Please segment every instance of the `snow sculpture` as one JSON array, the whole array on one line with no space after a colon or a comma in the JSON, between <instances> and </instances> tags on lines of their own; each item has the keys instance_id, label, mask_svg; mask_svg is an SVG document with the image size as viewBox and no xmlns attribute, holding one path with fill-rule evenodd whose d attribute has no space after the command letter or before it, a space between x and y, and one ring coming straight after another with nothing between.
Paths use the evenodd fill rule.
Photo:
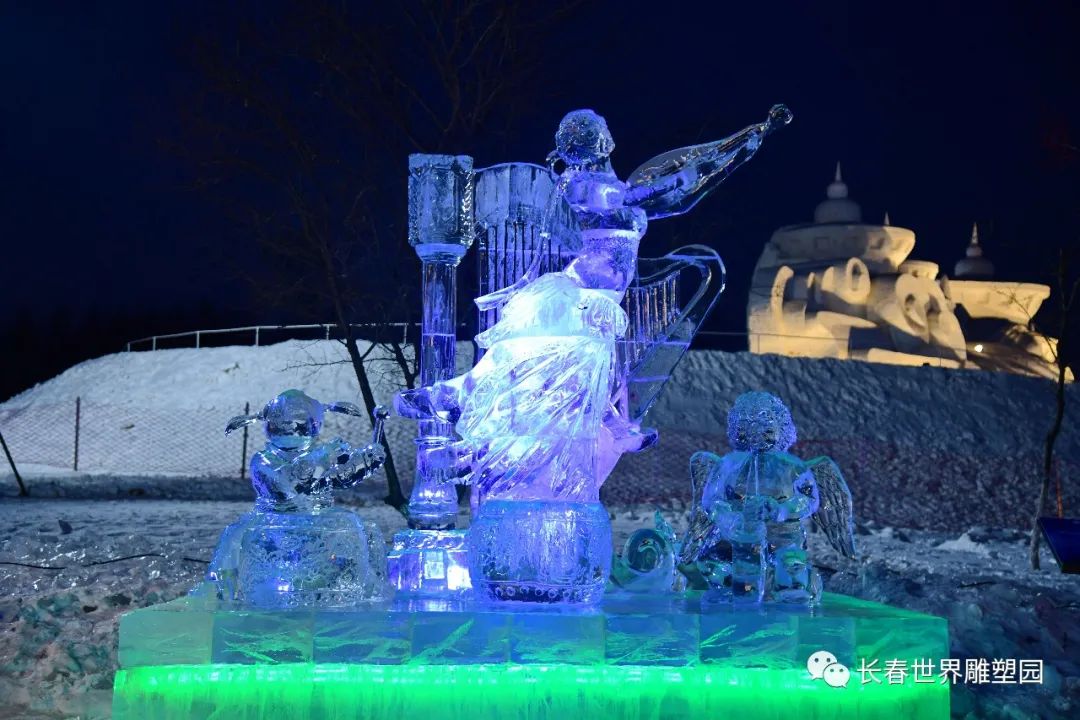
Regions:
<instances>
[{"instance_id":1,"label":"snow sculpture","mask_svg":"<svg viewBox=\"0 0 1080 720\"><path fill-rule=\"evenodd\" d=\"M778 397L762 392L749 392L738 397L728 416L728 440L734 451L722 457L709 452L696 452L690 462L695 504L691 511L690 526L680 548L680 567L689 577L698 573L711 590L706 599L749 603L772 602L814 604L820 595L820 580L807 558L806 529L811 519L840 554L855 558L851 494L835 462L824 456L805 462L787 452L797 438L789 411Z\"/></svg>"},{"instance_id":2,"label":"snow sculpture","mask_svg":"<svg viewBox=\"0 0 1080 720\"><path fill-rule=\"evenodd\" d=\"M638 246L649 220L684 213L757 151L766 134L790 121L790 111L778 104L765 120L721 141L670 151L645 163L624 183L613 173L609 157L615 146L604 119L589 109L570 112L560 124L549 163L565 165L550 194L540 231L574 256L564 270L537 276L535 263L516 284L476 299L481 310L502 307L498 321L475 338L485 355L468 374L398 394L394 404L399 414L425 421L437 419L452 423L461 440L423 447L418 459L424 475L443 472L473 486L478 510L468 533L470 580L482 597L505 600L592 604L601 599L611 564L611 530L607 512L599 502L599 489L622 453L640 451L657 441L655 430L644 430L620 412L613 399L620 384L615 346L629 323L620 302L635 274Z\"/></svg>"},{"instance_id":3,"label":"snow sculpture","mask_svg":"<svg viewBox=\"0 0 1080 720\"><path fill-rule=\"evenodd\" d=\"M231 418L226 427L226 435L248 424L263 422L268 441L266 447L253 455L250 466L252 483L256 493L255 508L224 530L212 558L207 577L219 599L266 608L326 607L350 605L359 601L383 597L386 590L385 547L378 527L367 527L351 512L333 508L333 490L352 486L369 477L386 461L381 439L383 422L389 413L377 407L371 444L356 449L338 437L326 442L317 441L326 411L361 417L365 414L352 403L338 402L325 405L297 390L287 390L269 402L258 414Z\"/></svg>"}]
</instances>

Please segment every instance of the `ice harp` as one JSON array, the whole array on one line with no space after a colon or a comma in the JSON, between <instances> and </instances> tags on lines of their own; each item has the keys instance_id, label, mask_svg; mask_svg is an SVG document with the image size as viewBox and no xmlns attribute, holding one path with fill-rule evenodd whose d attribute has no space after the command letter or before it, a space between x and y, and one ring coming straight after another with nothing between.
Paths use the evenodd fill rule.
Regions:
<instances>
[{"instance_id":1,"label":"ice harp","mask_svg":"<svg viewBox=\"0 0 1080 720\"><path fill-rule=\"evenodd\" d=\"M428 268L430 257L422 248L452 249L454 262L476 240L479 284L477 347L485 351L469 372L450 379L441 372L430 380L422 363L422 387L400 392L394 401L397 413L420 422L416 479L433 493L449 479L472 486L473 519L465 541L471 589L486 599L593 604L600 602L610 567L612 530L598 491L623 454L651 448L659 434L640 424L723 288L723 265L716 253L705 246L687 246L661 258L639 262L638 249L650 220L686 213L759 149L767 134L791 121L790 111L777 104L765 120L721 140L672 150L648 160L624 182L615 173L609 158L616 145L603 117L588 109L571 111L560 122L547 166L512 162L473 172L467 155L446 166L448 156L410 157L410 238ZM424 273L425 352L430 317L453 314L452 301L429 284ZM404 579L395 586L424 585L429 565L424 556L421 583L404 582L405 544L399 554L395 540L391 573ZM419 497L415 490L409 504L412 533L450 531L452 525L413 523ZM458 537L427 538L445 551ZM444 574L444 563L431 564L433 581ZM431 543L411 542L414 551L427 553ZM452 511L451 498L443 492L446 518Z\"/></svg>"},{"instance_id":2,"label":"ice harp","mask_svg":"<svg viewBox=\"0 0 1080 720\"><path fill-rule=\"evenodd\" d=\"M689 245L657 258L639 258L635 278L621 302L630 322L625 337L618 342L619 364L625 384L620 393L630 419L641 421L722 293L725 285L725 267L718 253L704 245ZM477 268L480 296L490 295L514 285L529 271L536 275L563 270L574 255L542 233L542 222L555 182L548 168L526 163L510 163L479 170L476 182ZM478 309L478 328L481 333L499 321L501 307Z\"/></svg>"}]
</instances>

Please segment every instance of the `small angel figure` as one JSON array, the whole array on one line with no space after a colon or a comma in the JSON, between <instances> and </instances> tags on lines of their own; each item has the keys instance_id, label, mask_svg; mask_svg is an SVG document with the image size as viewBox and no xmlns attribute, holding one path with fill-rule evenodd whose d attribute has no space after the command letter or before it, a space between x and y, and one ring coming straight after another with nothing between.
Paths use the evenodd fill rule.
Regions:
<instances>
[{"instance_id":1,"label":"small angel figure","mask_svg":"<svg viewBox=\"0 0 1080 720\"><path fill-rule=\"evenodd\" d=\"M249 468L256 495L255 508L224 530L206 575L219 599L266 607L336 606L381 596L385 589L385 550L379 528L367 528L353 513L333 508L333 490L350 487L374 474L385 461L385 451L381 445L382 427L388 411L376 408L372 441L358 449L337 437L327 442L317 442L326 411L361 417L365 414L355 405L345 402L323 404L298 390L287 390L269 402L258 414L231 418L226 427L226 435L255 422L264 422L268 442L264 449L254 454Z\"/></svg>"},{"instance_id":2,"label":"small angel figure","mask_svg":"<svg viewBox=\"0 0 1080 720\"><path fill-rule=\"evenodd\" d=\"M855 557L851 494L837 466L830 458L821 457L805 462L787 452L797 438L789 411L779 398L764 392L749 392L738 397L728 416L728 440L734 451L722 457L709 452L697 452L690 460L695 499L687 534L680 548L680 569L689 576L699 574L711 591L709 598L751 603L774 602L814 605L820 594L820 579L808 560L806 530L811 519L837 551L849 558ZM704 488L699 501L697 487Z\"/></svg>"}]
</instances>

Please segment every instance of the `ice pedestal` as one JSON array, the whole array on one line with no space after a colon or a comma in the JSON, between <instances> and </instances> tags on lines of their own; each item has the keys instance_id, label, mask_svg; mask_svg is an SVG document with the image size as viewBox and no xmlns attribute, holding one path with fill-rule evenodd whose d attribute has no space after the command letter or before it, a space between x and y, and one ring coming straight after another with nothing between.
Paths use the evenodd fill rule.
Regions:
<instances>
[{"instance_id":1,"label":"ice pedestal","mask_svg":"<svg viewBox=\"0 0 1080 720\"><path fill-rule=\"evenodd\" d=\"M285 609L306 606L348 606L363 602L388 598L385 544L380 529L345 510L329 509L317 514L307 513L250 512L223 531L210 566L211 582L197 588L198 593L218 594L220 599L263 608Z\"/></svg>"},{"instance_id":2,"label":"ice pedestal","mask_svg":"<svg viewBox=\"0 0 1080 720\"><path fill-rule=\"evenodd\" d=\"M472 587L469 574L465 531L455 530L418 530L410 529L395 534L387 559L390 584L400 592L417 596L452 597L467 593Z\"/></svg>"},{"instance_id":3,"label":"ice pedestal","mask_svg":"<svg viewBox=\"0 0 1080 720\"><path fill-rule=\"evenodd\" d=\"M427 718L649 718L726 717L739 712L755 718L948 718L950 689L936 678L920 683L910 673L899 684L860 682L859 660L883 668L888 660L936 662L949 655L946 620L828 593L814 612L770 607L756 612L703 607L697 594L664 597L613 594L595 609L577 611L556 606L456 605L444 602L438 610L412 600L354 609L277 612L230 609L193 597L125 614L120 625L120 666L114 692L114 718L422 717ZM807 658L824 648L852 670L848 687L833 687L807 673Z\"/></svg>"},{"instance_id":4,"label":"ice pedestal","mask_svg":"<svg viewBox=\"0 0 1080 720\"><path fill-rule=\"evenodd\" d=\"M480 597L493 600L548 603L593 604L600 602L610 573L612 553L611 525L607 511L601 503L545 501L491 500L483 503L469 530L469 566L474 586Z\"/></svg>"}]
</instances>

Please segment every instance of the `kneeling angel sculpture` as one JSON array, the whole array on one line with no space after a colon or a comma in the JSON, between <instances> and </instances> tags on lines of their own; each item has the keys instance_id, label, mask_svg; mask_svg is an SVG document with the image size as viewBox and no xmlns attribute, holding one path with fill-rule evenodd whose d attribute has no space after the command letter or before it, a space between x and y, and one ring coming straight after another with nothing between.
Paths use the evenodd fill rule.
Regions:
<instances>
[{"instance_id":1,"label":"kneeling angel sculpture","mask_svg":"<svg viewBox=\"0 0 1080 720\"><path fill-rule=\"evenodd\" d=\"M385 545L377 527L368 527L353 513L333 508L333 490L350 487L372 475L386 460L380 437L387 411L377 407L371 443L357 449L339 438L319 443L318 439L326 411L361 417L365 415L357 406L346 402L323 404L298 390L287 390L269 402L258 414L231 418L226 428L226 435L255 421L264 423L268 443L263 450L254 454L250 464L252 482L256 495L255 508L224 530L213 556L207 578L219 600L269 608L344 606L381 597L386 593Z\"/></svg>"},{"instance_id":2,"label":"kneeling angel sculpture","mask_svg":"<svg viewBox=\"0 0 1080 720\"><path fill-rule=\"evenodd\" d=\"M796 431L788 410L780 399L763 391L741 394L728 414L727 434L733 452L721 457L709 452L697 452L690 461L695 500L687 534L680 548L679 567L687 575L699 574L710 590L706 599L753 603L776 602L813 605L819 599L821 581L808 559L806 530L812 521L840 554L855 558L851 494L837 466L828 456L804 461L786 452L796 441Z\"/></svg>"}]
</instances>

